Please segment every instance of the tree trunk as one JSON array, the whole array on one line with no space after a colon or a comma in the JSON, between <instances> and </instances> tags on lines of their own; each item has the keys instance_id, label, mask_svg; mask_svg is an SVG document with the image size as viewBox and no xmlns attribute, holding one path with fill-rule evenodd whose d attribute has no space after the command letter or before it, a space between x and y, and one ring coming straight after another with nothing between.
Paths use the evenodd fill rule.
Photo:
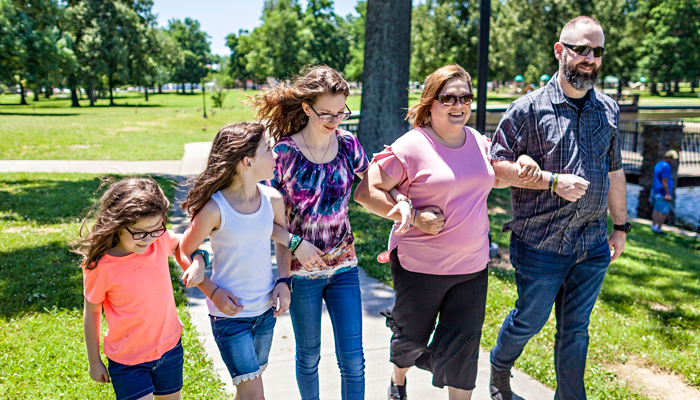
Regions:
<instances>
[{"instance_id":1,"label":"tree trunk","mask_svg":"<svg viewBox=\"0 0 700 400\"><path fill-rule=\"evenodd\" d=\"M697 87L697 83L698 83L697 79L692 79L691 82L691 93L695 93L695 88Z\"/></svg>"},{"instance_id":2,"label":"tree trunk","mask_svg":"<svg viewBox=\"0 0 700 400\"><path fill-rule=\"evenodd\" d=\"M39 94L41 91L41 87L36 87L34 90L34 97L33 101L35 102L39 102L40 100Z\"/></svg>"},{"instance_id":3,"label":"tree trunk","mask_svg":"<svg viewBox=\"0 0 700 400\"><path fill-rule=\"evenodd\" d=\"M162 86L164 85L160 84L158 86L158 94L162 94L163 93L162 90Z\"/></svg>"},{"instance_id":4,"label":"tree trunk","mask_svg":"<svg viewBox=\"0 0 700 400\"><path fill-rule=\"evenodd\" d=\"M109 94L110 106L114 106L113 93L113 78L110 74L108 81L109 85Z\"/></svg>"},{"instance_id":5,"label":"tree trunk","mask_svg":"<svg viewBox=\"0 0 700 400\"><path fill-rule=\"evenodd\" d=\"M659 95L659 93L657 87L657 83L653 81L650 81L649 84L650 95Z\"/></svg>"},{"instance_id":6,"label":"tree trunk","mask_svg":"<svg viewBox=\"0 0 700 400\"><path fill-rule=\"evenodd\" d=\"M25 89L21 81L19 82L20 88L21 100L20 105L27 105L28 103L26 102L25 93Z\"/></svg>"},{"instance_id":7,"label":"tree trunk","mask_svg":"<svg viewBox=\"0 0 700 400\"><path fill-rule=\"evenodd\" d=\"M679 85L679 80L676 80L674 85L674 89L673 91L674 93L678 93L680 92Z\"/></svg>"},{"instance_id":8,"label":"tree trunk","mask_svg":"<svg viewBox=\"0 0 700 400\"><path fill-rule=\"evenodd\" d=\"M195 84L191 83L190 82L191 88L190 94L193 95L194 93L194 85Z\"/></svg>"},{"instance_id":9,"label":"tree trunk","mask_svg":"<svg viewBox=\"0 0 700 400\"><path fill-rule=\"evenodd\" d=\"M45 99L50 99L50 97L52 93L53 87L49 86L50 87L46 87L45 90L44 95Z\"/></svg>"},{"instance_id":10,"label":"tree trunk","mask_svg":"<svg viewBox=\"0 0 700 400\"><path fill-rule=\"evenodd\" d=\"M68 79L69 84L69 88L71 92L71 107L80 107L80 106L77 95L77 90L76 79L75 74L71 74Z\"/></svg>"},{"instance_id":11,"label":"tree trunk","mask_svg":"<svg viewBox=\"0 0 700 400\"><path fill-rule=\"evenodd\" d=\"M410 59L411 2L403 0L368 0L365 36L364 71L362 81L363 90L362 94L361 117L359 122L358 137L367 154L381 151L384 144L388 145L408 130L409 126L405 120L405 110L408 106L408 90Z\"/></svg>"},{"instance_id":12,"label":"tree trunk","mask_svg":"<svg viewBox=\"0 0 700 400\"><path fill-rule=\"evenodd\" d=\"M144 87L145 96L145 100L147 103L149 99L148 96L148 87L146 87L148 86Z\"/></svg>"},{"instance_id":13,"label":"tree trunk","mask_svg":"<svg viewBox=\"0 0 700 400\"><path fill-rule=\"evenodd\" d=\"M622 94L623 82L623 81L627 81L625 79L621 78L618 83L617 89L617 93L620 95Z\"/></svg>"},{"instance_id":14,"label":"tree trunk","mask_svg":"<svg viewBox=\"0 0 700 400\"><path fill-rule=\"evenodd\" d=\"M94 107L95 105L95 96L94 85L90 85L88 91L88 97L90 101L90 107Z\"/></svg>"}]
</instances>

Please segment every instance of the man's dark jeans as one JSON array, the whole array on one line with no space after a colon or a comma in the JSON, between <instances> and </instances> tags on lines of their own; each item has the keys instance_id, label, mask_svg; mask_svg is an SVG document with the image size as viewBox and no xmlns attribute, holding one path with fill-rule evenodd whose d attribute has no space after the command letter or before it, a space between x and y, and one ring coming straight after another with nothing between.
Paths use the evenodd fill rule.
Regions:
<instances>
[{"instance_id":1,"label":"man's dark jeans","mask_svg":"<svg viewBox=\"0 0 700 400\"><path fill-rule=\"evenodd\" d=\"M496 346L492 349L490 359L492 364L498 369L506 370L511 368L531 337L538 333L546 323L555 304L556 328L554 356L557 376L557 388L555 399L561 400L586 399L585 389L583 380L588 346L588 328L590 315L600 290L611 257L607 242L587 251L570 255L563 255L536 249L513 237L510 247L511 261L514 267L518 296L515 307L506 318L500 330Z\"/></svg>"}]
</instances>

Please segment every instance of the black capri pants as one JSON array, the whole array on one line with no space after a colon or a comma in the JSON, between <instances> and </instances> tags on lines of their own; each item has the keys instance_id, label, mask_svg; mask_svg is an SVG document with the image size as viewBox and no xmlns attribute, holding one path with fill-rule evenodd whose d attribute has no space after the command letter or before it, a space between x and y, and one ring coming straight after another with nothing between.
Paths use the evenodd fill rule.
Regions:
<instances>
[{"instance_id":1,"label":"black capri pants","mask_svg":"<svg viewBox=\"0 0 700 400\"><path fill-rule=\"evenodd\" d=\"M474 390L476 380L480 339L485 316L486 297L488 284L488 267L476 273L457 275L435 275L412 272L404 269L400 264L396 248L390 254L390 263L396 298L393 308L386 309L382 313L387 319L386 324L393 332L390 348L390 361L400 368L416 367L433 372L433 385L441 388L447 386L465 390ZM432 333L434 337L428 346Z\"/></svg>"}]
</instances>

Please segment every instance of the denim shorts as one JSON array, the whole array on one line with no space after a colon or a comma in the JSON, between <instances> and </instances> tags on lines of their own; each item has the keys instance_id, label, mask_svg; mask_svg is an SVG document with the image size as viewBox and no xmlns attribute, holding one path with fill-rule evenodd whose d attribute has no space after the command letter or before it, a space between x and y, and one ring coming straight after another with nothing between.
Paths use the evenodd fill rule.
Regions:
<instances>
[{"instance_id":1,"label":"denim shorts","mask_svg":"<svg viewBox=\"0 0 700 400\"><path fill-rule=\"evenodd\" d=\"M671 203L665 199L664 200L664 195L658 194L654 194L651 198L653 206L654 211L657 211L663 214L670 214Z\"/></svg>"},{"instance_id":2,"label":"denim shorts","mask_svg":"<svg viewBox=\"0 0 700 400\"><path fill-rule=\"evenodd\" d=\"M158 396L171 394L181 391L183 384L183 371L184 357L182 344L180 339L175 347L164 354L160 359L146 362L135 365L123 365L108 358L108 370L116 396L116 400L135 400L151 393Z\"/></svg>"},{"instance_id":3,"label":"denim shorts","mask_svg":"<svg viewBox=\"0 0 700 400\"><path fill-rule=\"evenodd\" d=\"M253 379L261 375L267 365L272 342L274 328L276 321L271 308L264 313L255 317L233 318L210 316L213 335L218 346L223 360L227 367L235 385L243 381Z\"/></svg>"}]
</instances>

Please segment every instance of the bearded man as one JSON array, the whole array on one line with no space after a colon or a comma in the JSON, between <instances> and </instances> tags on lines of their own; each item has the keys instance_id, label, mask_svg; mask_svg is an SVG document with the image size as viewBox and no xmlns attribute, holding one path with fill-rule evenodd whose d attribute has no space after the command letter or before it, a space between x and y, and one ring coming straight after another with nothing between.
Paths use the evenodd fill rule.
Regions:
<instances>
[{"instance_id":1,"label":"bearded man","mask_svg":"<svg viewBox=\"0 0 700 400\"><path fill-rule=\"evenodd\" d=\"M563 28L558 42L554 44L554 55L560 62L559 72L553 76L548 85L513 102L503 117L494 136L491 154L497 179L511 184L513 219L502 228L511 232L510 254L518 291L518 300L501 327L496 345L491 352L491 397L496 400L511 400L513 395L510 386L510 370L530 339L542 329L555 305L556 325L554 360L557 377L556 399L585 399L584 374L588 345L588 328L590 316L601 287L608 265L622 254L630 225L627 221L625 176L621 163L619 124L619 107L610 97L594 90L604 52L604 33L599 23L591 17L580 16L567 23ZM518 170L517 158L525 154L537 161L541 169ZM614 231L607 237L607 222L608 209L614 224Z\"/></svg>"}]
</instances>

